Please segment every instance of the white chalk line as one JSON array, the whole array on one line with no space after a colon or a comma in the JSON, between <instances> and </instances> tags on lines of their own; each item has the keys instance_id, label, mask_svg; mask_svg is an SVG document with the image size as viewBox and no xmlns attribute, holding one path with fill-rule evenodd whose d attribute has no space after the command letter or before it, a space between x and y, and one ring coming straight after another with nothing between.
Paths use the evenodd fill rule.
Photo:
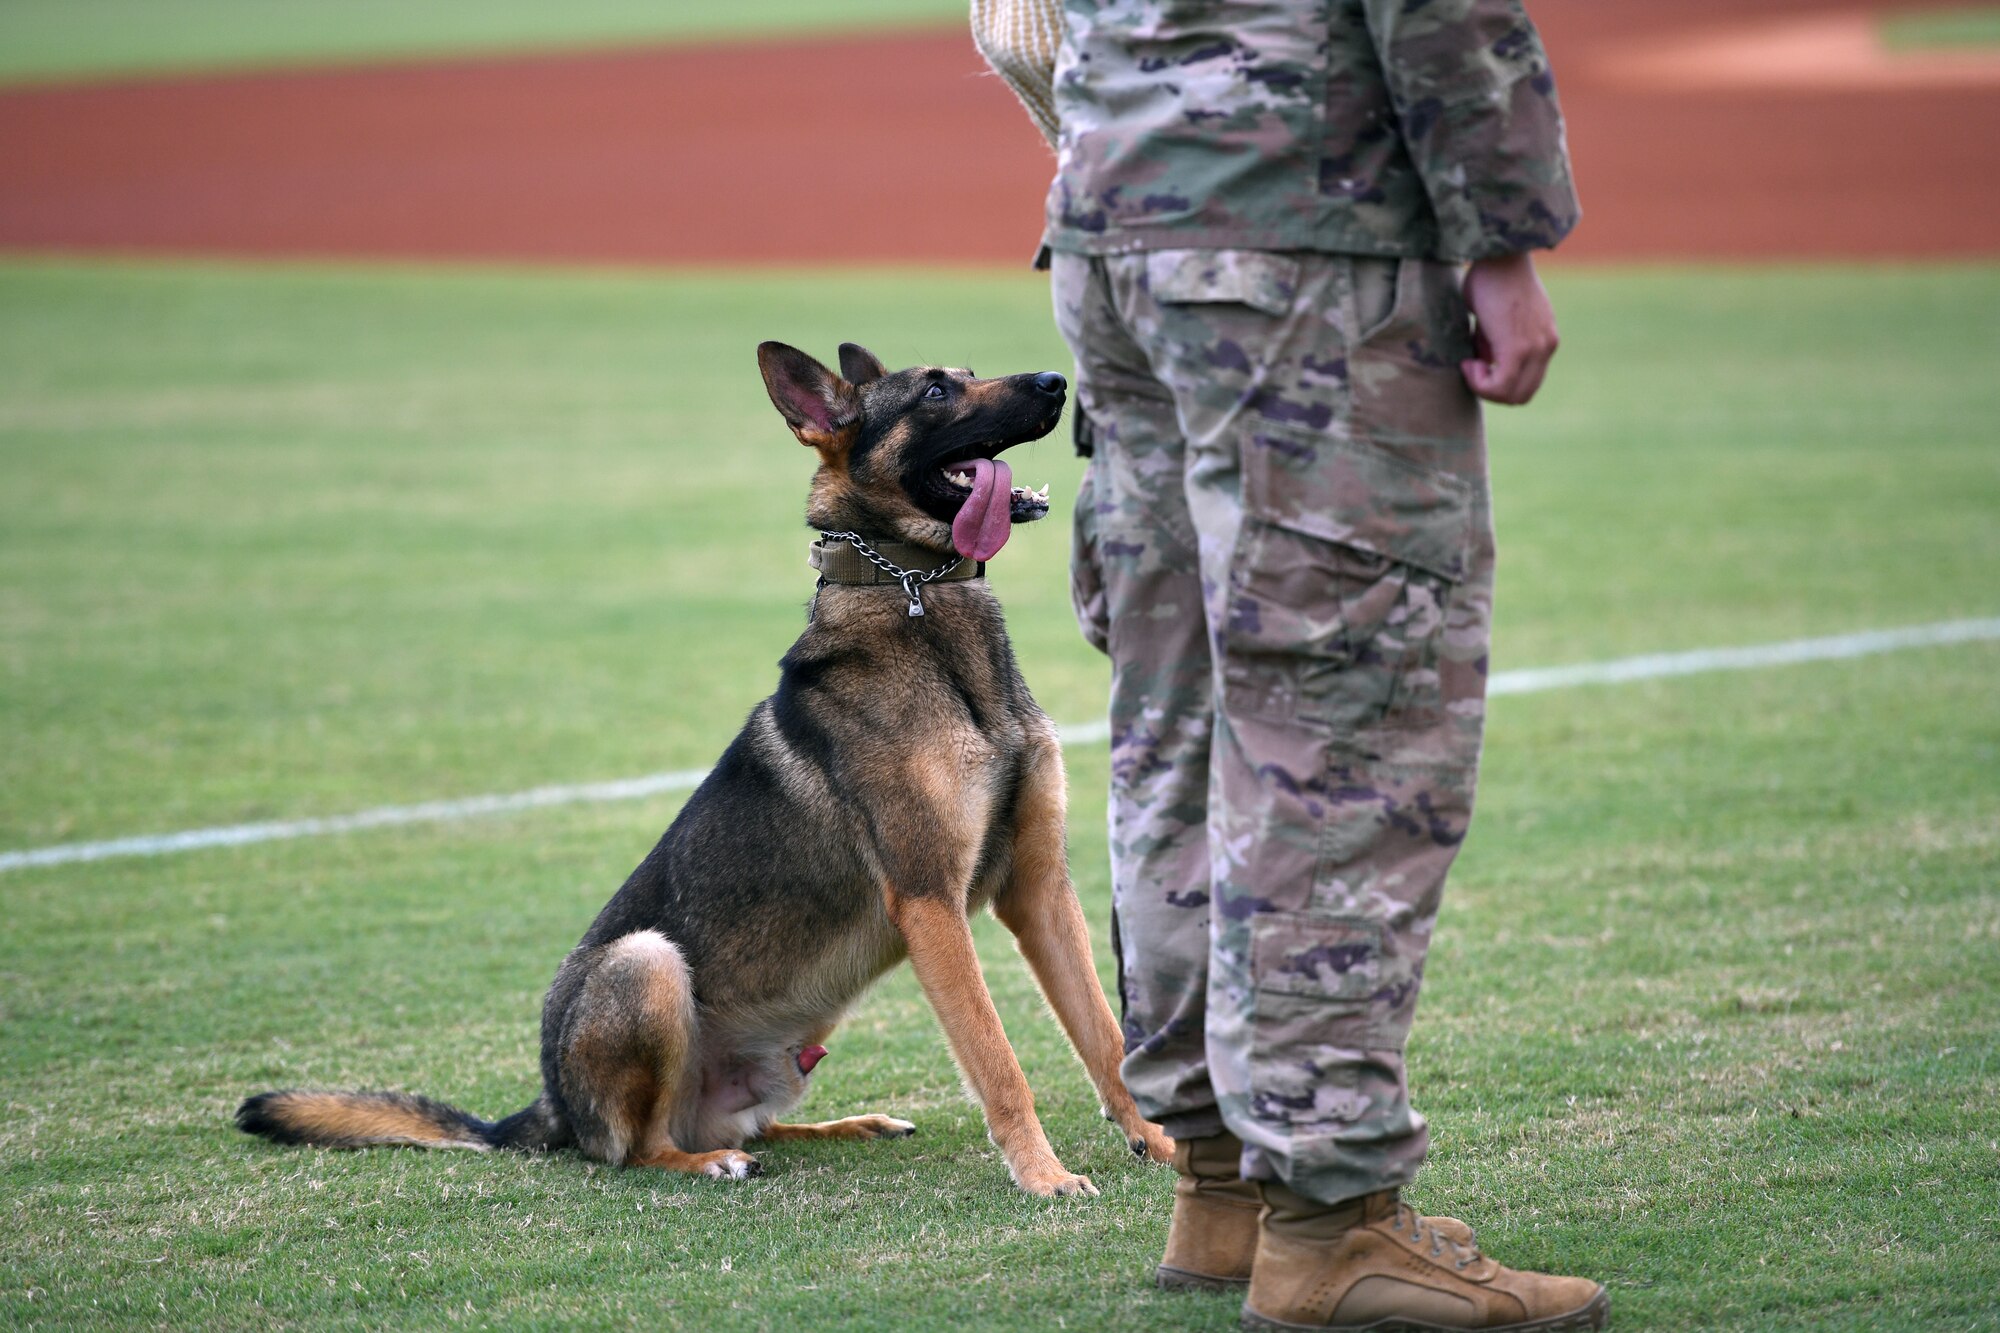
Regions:
<instances>
[{"instance_id":1,"label":"white chalk line","mask_svg":"<svg viewBox=\"0 0 2000 1333\"><path fill-rule=\"evenodd\" d=\"M151 856L415 824L449 822L571 804L611 803L694 789L707 776L707 769L689 769L603 782L545 786L523 791L370 809L344 815L221 826L172 833L0 852L0 872L125 857ZM1509 695L1729 670L1744 670L1865 656L1907 649L2000 640L2000 618L1966 620L1732 648L1714 648L1571 665L1498 672L1488 682L1489 695ZM1073 748L1108 741L1109 723L1101 720L1060 726L1062 743Z\"/></svg>"},{"instance_id":2,"label":"white chalk line","mask_svg":"<svg viewBox=\"0 0 2000 1333\"><path fill-rule=\"evenodd\" d=\"M1611 684L1716 671L1758 669L1801 663L1859 657L1912 648L1939 646L2000 639L2000 617L1934 623L1925 625L1731 648L1715 648L1642 656L1568 666L1524 669L1498 673L1489 680L1489 695L1530 693L1588 684Z\"/></svg>"}]
</instances>

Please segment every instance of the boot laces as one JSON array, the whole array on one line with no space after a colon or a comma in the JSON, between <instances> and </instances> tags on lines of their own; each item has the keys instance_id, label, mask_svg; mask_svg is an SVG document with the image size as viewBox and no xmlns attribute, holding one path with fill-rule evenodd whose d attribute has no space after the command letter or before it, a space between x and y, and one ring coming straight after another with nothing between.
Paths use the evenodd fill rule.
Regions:
<instances>
[{"instance_id":1,"label":"boot laces","mask_svg":"<svg viewBox=\"0 0 2000 1333\"><path fill-rule=\"evenodd\" d=\"M1480 1258L1481 1254L1476 1244L1463 1243L1444 1235L1433 1226L1426 1230L1425 1225L1426 1219L1398 1197L1396 1214L1391 1222L1391 1230L1403 1231L1406 1224L1411 1242L1420 1246L1428 1238L1430 1256L1435 1259L1446 1258L1448 1247L1456 1269L1463 1269Z\"/></svg>"}]
</instances>

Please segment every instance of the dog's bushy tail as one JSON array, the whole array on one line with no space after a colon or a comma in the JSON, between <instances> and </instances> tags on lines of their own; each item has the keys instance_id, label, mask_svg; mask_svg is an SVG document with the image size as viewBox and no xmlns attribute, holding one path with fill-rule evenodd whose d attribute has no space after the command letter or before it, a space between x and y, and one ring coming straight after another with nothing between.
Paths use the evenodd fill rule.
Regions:
<instances>
[{"instance_id":1,"label":"dog's bushy tail","mask_svg":"<svg viewBox=\"0 0 2000 1333\"><path fill-rule=\"evenodd\" d=\"M541 1151L560 1146L560 1134L542 1102L492 1124L441 1102L413 1094L369 1091L341 1092L282 1090L258 1094L245 1100L236 1112L236 1125L244 1131L279 1143L339 1148L397 1145L441 1149Z\"/></svg>"}]
</instances>

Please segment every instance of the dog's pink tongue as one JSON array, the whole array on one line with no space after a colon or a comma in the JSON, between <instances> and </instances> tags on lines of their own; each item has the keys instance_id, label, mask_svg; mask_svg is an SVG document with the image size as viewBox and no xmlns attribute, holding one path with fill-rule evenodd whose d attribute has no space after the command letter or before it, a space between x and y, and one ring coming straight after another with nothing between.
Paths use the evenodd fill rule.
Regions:
<instances>
[{"instance_id":1,"label":"dog's pink tongue","mask_svg":"<svg viewBox=\"0 0 2000 1333\"><path fill-rule=\"evenodd\" d=\"M814 1044L803 1047L795 1059L801 1075L809 1074L816 1065L826 1054L826 1048L820 1045Z\"/></svg>"},{"instance_id":2,"label":"dog's pink tongue","mask_svg":"<svg viewBox=\"0 0 2000 1333\"><path fill-rule=\"evenodd\" d=\"M982 561L989 560L998 553L1008 539L1011 528L1011 469L1004 461L983 459L972 460L973 484L970 494L952 523L954 544L961 556Z\"/></svg>"}]
</instances>

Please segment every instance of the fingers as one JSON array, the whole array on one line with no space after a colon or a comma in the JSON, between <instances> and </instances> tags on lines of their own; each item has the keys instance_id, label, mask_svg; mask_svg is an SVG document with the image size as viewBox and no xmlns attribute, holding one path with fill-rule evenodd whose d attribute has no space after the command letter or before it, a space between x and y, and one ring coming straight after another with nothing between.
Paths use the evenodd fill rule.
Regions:
<instances>
[{"instance_id":1,"label":"fingers","mask_svg":"<svg viewBox=\"0 0 2000 1333\"><path fill-rule=\"evenodd\" d=\"M1460 369L1469 387L1477 397L1493 402L1500 380L1500 373L1492 344L1482 323L1474 329L1475 356L1461 362Z\"/></svg>"},{"instance_id":2,"label":"fingers","mask_svg":"<svg viewBox=\"0 0 2000 1333\"><path fill-rule=\"evenodd\" d=\"M1505 405L1523 405L1533 398L1541 386L1559 344L1554 313L1530 257L1522 255L1476 262L1468 272L1464 292L1475 321L1475 355L1461 363L1461 371L1471 391L1481 399Z\"/></svg>"},{"instance_id":3,"label":"fingers","mask_svg":"<svg viewBox=\"0 0 2000 1333\"><path fill-rule=\"evenodd\" d=\"M1483 334L1479 339L1482 356L1461 362L1461 372L1475 395L1487 401L1505 405L1524 405L1534 397L1543 383L1558 343L1551 331L1544 337L1501 338L1496 348Z\"/></svg>"},{"instance_id":4,"label":"fingers","mask_svg":"<svg viewBox=\"0 0 2000 1333\"><path fill-rule=\"evenodd\" d=\"M1506 348L1489 360L1470 359L1461 363L1461 371L1474 394L1484 400L1504 405L1524 405L1533 399L1544 381L1555 349L1552 344L1528 349L1514 347Z\"/></svg>"}]
</instances>

